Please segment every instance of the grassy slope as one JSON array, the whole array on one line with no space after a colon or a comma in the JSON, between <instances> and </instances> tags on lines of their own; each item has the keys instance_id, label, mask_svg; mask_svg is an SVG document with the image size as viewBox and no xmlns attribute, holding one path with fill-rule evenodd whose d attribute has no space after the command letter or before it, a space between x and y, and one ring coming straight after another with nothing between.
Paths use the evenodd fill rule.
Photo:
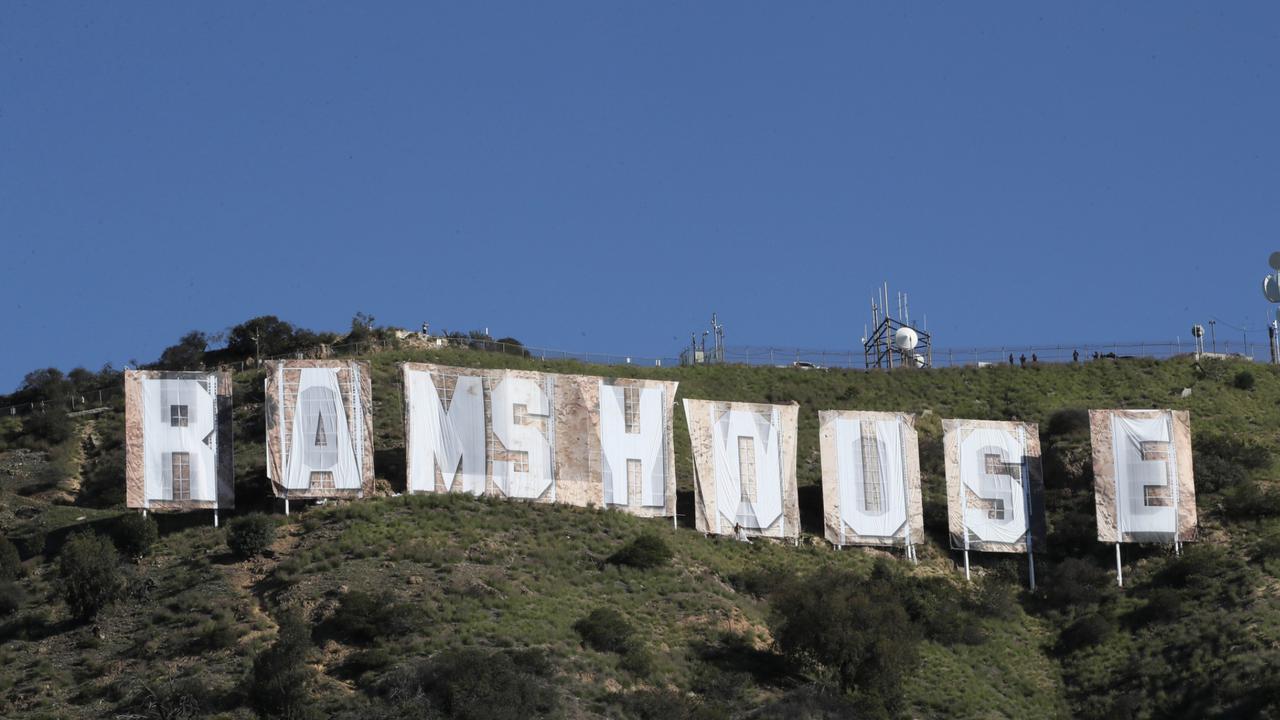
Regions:
<instances>
[{"instance_id":1,"label":"grassy slope","mask_svg":"<svg viewBox=\"0 0 1280 720\"><path fill-rule=\"evenodd\" d=\"M240 564L225 556L221 530L185 526L208 518L166 518L160 548L133 569L135 593L88 626L69 623L49 581L51 566L31 558L23 585L30 598L19 617L4 624L0 666L0 715L18 717L100 717L122 707L140 707L170 679L198 666L229 714L245 715L238 687L254 653L269 640L274 626L268 614L283 603L301 603L317 620L330 612L343 589L391 589L422 630L382 641L381 649L398 658L465 644L547 647L557 662L573 717L604 713L609 695L639 683L612 655L581 649L570 625L597 604L616 605L644 630L656 666L647 684L697 690L708 684L705 657L723 675L743 678L738 706L756 706L798 681L768 651L767 604L744 589L743 579L766 568L812 569L833 565L869 567L871 552L831 550L819 541L796 547L708 540L693 532L610 512L450 497L376 500L309 512L286 527L275 558ZM1059 409L1093 407L1170 407L1191 410L1195 435L1238 434L1274 448L1280 420L1280 378L1271 368L1253 367L1258 385L1248 392L1230 386L1238 366L1214 363L1200 370L1187 361L1102 363L1023 370L1000 368L891 373L813 372L764 368L608 368L465 351L384 353L373 358L379 476L402 485L402 404L395 362L406 360L678 379L682 397L802 403L798 472L802 487L819 482L816 411L833 407L920 412L929 543L915 572L948 577L965 593L945 544L940 449L941 417L1018 418L1045 423ZM1079 687L1092 687L1090 675L1126 666L1159 629L1138 629L1096 649L1097 656L1061 662L1050 650L1066 617L1018 610L1012 620L982 620L989 639L982 645L924 643L922 665L905 687L915 715L925 717L1064 717L1089 700L1064 687L1063 668ZM250 505L262 490L261 375L250 371L237 376L237 462L240 505ZM643 573L601 565L601 559L646 527L668 533L677 553L672 567ZM349 669L355 648L329 641L323 645L320 701L335 709L350 702L358 680ZM98 520L102 511L45 505L13 496L5 486L4 505L31 504L41 513L33 519L0 513L5 534L22 535L38 520L54 536L64 527ZM1206 535L1244 546L1265 530L1262 526L1223 522L1213 497L1200 498ZM1246 622L1263 638L1274 634L1274 593L1259 583L1252 605L1220 620L1227 624ZM979 570L1013 585L1024 571L1021 558L983 557ZM677 468L681 490L689 490L691 470L682 412L676 411ZM1165 560L1159 552L1145 552L1130 569L1136 595ZM1050 491L1051 525L1056 502L1091 508L1091 498L1077 490ZM815 518L810 491L805 516Z\"/></svg>"}]
</instances>

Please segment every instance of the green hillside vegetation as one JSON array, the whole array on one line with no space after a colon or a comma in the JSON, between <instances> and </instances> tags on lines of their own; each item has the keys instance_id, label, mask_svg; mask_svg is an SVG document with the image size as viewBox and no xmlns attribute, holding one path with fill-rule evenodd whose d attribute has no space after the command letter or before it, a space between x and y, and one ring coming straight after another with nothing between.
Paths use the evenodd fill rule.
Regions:
<instances>
[{"instance_id":1,"label":"green hillside vegetation","mask_svg":"<svg viewBox=\"0 0 1280 720\"><path fill-rule=\"evenodd\" d=\"M1280 494L1274 484L1280 415L1280 372L1243 362L1122 360L1020 369L1006 367L864 373L733 366L685 368L604 367L478 350L391 350L364 355L373 368L376 464L381 497L212 527L208 512L158 517L158 538L137 521L123 522L122 409L74 418L58 412L0 419L0 684L0 716L12 718L114 717L769 718L774 717L1175 718L1280 716ZM692 529L692 470L683 412L675 411L680 528L611 511L450 496L391 497L404 489L402 361L679 380L679 397L801 404L798 457L804 535L798 545L706 538ZM1126 588L1115 588L1113 547L1096 542L1086 408L1165 407L1191 411L1202 538L1177 557L1165 546L1125 546ZM896 553L831 547L821 539L817 410L840 408L918 412L927 536L914 566ZM1037 561L1038 591L1027 592L1025 555L974 554L974 583L966 583L947 544L940 426L944 416L1038 421L1044 452L1049 538ZM274 511L263 463L262 373L252 368L235 374L237 516ZM87 390L114 376L109 370L66 377L32 373L22 398ZM205 348L189 336L168 360L189 367Z\"/></svg>"}]
</instances>

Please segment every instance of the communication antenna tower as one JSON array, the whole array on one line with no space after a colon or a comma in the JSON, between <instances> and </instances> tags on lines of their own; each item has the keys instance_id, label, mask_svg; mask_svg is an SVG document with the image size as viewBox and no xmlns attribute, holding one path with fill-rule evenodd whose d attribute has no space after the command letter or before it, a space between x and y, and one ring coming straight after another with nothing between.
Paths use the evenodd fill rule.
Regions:
<instances>
[{"instance_id":1,"label":"communication antenna tower","mask_svg":"<svg viewBox=\"0 0 1280 720\"><path fill-rule=\"evenodd\" d=\"M879 368L910 367L925 368L932 367L932 338L924 327L915 327L910 320L909 298L906 293L898 293L896 297L897 309L896 317L889 312L889 290L886 282L876 291L876 295L871 299L872 329L869 335L865 326L862 340L864 347L864 360L866 368Z\"/></svg>"}]
</instances>

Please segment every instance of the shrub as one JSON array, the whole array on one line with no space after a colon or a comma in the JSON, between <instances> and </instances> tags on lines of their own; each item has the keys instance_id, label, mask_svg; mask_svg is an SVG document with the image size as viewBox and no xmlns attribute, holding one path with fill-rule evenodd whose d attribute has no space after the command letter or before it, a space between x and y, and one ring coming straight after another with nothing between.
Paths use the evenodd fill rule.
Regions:
<instances>
[{"instance_id":1,"label":"shrub","mask_svg":"<svg viewBox=\"0 0 1280 720\"><path fill-rule=\"evenodd\" d=\"M624 652L635 634L634 626L620 613L612 608L597 608L588 615L574 623L573 628L579 635L585 644L597 650L607 652Z\"/></svg>"},{"instance_id":2,"label":"shrub","mask_svg":"<svg viewBox=\"0 0 1280 720\"><path fill-rule=\"evenodd\" d=\"M1247 480L1247 474L1245 468L1237 463L1225 459L1215 454L1204 454L1196 451L1193 461L1197 489L1209 493L1216 492L1239 485Z\"/></svg>"},{"instance_id":3,"label":"shrub","mask_svg":"<svg viewBox=\"0 0 1280 720\"><path fill-rule=\"evenodd\" d=\"M1017 616L1018 608L1018 603L1014 592L1007 584L998 582L988 577L978 587L974 599L974 608L981 616L1003 620L1011 620Z\"/></svg>"},{"instance_id":4,"label":"shrub","mask_svg":"<svg viewBox=\"0 0 1280 720\"><path fill-rule=\"evenodd\" d=\"M180 678L171 677L163 680L144 682L134 694L128 704L142 717L169 720L184 720L205 717L215 704L213 693L203 675L188 675Z\"/></svg>"},{"instance_id":5,"label":"shrub","mask_svg":"<svg viewBox=\"0 0 1280 720\"><path fill-rule=\"evenodd\" d=\"M1245 480L1225 490L1222 495L1223 511L1231 518L1259 518L1280 515L1280 493L1272 488L1265 487L1255 480Z\"/></svg>"},{"instance_id":6,"label":"shrub","mask_svg":"<svg viewBox=\"0 0 1280 720\"><path fill-rule=\"evenodd\" d=\"M1110 596L1114 591L1114 580L1109 573L1090 562L1079 558L1068 558L1049 569L1047 581L1040 585L1040 596L1047 606L1053 609L1063 610L1067 608L1097 604Z\"/></svg>"},{"instance_id":7,"label":"shrub","mask_svg":"<svg viewBox=\"0 0 1280 720\"><path fill-rule=\"evenodd\" d=\"M254 707L264 714L293 718L311 717L315 712L308 701L313 672L305 661L312 648L309 628L299 612L291 609L282 613L279 619L277 636L273 644L254 659L249 694Z\"/></svg>"},{"instance_id":8,"label":"shrub","mask_svg":"<svg viewBox=\"0 0 1280 720\"><path fill-rule=\"evenodd\" d=\"M832 673L842 689L857 698L867 717L888 717L896 714L902 703L902 679L917 663L918 631L900 600L897 585L889 572L880 571L867 578L847 570L819 570L780 589L772 598L773 614L771 629L780 648L795 660L807 664L813 663Z\"/></svg>"},{"instance_id":9,"label":"shrub","mask_svg":"<svg viewBox=\"0 0 1280 720\"><path fill-rule=\"evenodd\" d=\"M1233 382L1233 386L1238 389L1247 391L1251 390L1255 387L1256 381L1254 375L1248 370L1243 370L1235 375Z\"/></svg>"},{"instance_id":10,"label":"shrub","mask_svg":"<svg viewBox=\"0 0 1280 720\"><path fill-rule=\"evenodd\" d=\"M1263 469L1270 466L1272 451L1266 446L1232 435L1208 435L1195 440L1195 450L1198 455L1215 456L1248 469ZM1196 461L1197 485L1200 480L1199 457Z\"/></svg>"},{"instance_id":11,"label":"shrub","mask_svg":"<svg viewBox=\"0 0 1280 720\"><path fill-rule=\"evenodd\" d=\"M607 562L611 564L628 566L643 569L649 569L668 564L674 555L664 538L654 532L644 532L609 557Z\"/></svg>"},{"instance_id":12,"label":"shrub","mask_svg":"<svg viewBox=\"0 0 1280 720\"><path fill-rule=\"evenodd\" d=\"M228 524L227 535L227 544L232 553L238 557L245 559L263 555L275 540L276 524L272 517L258 512L235 518Z\"/></svg>"},{"instance_id":13,"label":"shrub","mask_svg":"<svg viewBox=\"0 0 1280 720\"><path fill-rule=\"evenodd\" d=\"M394 596L387 590L374 594L358 591L348 592L342 597L336 610L324 624L323 629L326 633L340 639L361 643L369 643L380 637L402 635L413 630L410 615L412 608L396 602Z\"/></svg>"},{"instance_id":14,"label":"shrub","mask_svg":"<svg viewBox=\"0 0 1280 720\"><path fill-rule=\"evenodd\" d=\"M112 537L117 548L128 557L141 557L148 553L150 549L158 539L158 525L154 519L140 514L129 513L122 516L117 519L112 529Z\"/></svg>"},{"instance_id":15,"label":"shrub","mask_svg":"<svg viewBox=\"0 0 1280 720\"><path fill-rule=\"evenodd\" d=\"M123 583L119 568L119 556L111 542L104 537L91 532L82 532L71 536L58 556L57 574L64 598L74 615L80 618L89 618L118 597L122 591Z\"/></svg>"},{"instance_id":16,"label":"shrub","mask_svg":"<svg viewBox=\"0 0 1280 720\"><path fill-rule=\"evenodd\" d=\"M25 594L20 587L16 583L5 581L0 581L0 617L5 617L18 611L25 600Z\"/></svg>"},{"instance_id":17,"label":"shrub","mask_svg":"<svg viewBox=\"0 0 1280 720\"><path fill-rule=\"evenodd\" d=\"M20 556L17 549L7 538L0 536L0 581L16 579L21 573L22 569Z\"/></svg>"},{"instance_id":18,"label":"shrub","mask_svg":"<svg viewBox=\"0 0 1280 720\"><path fill-rule=\"evenodd\" d=\"M557 709L558 701L547 681L553 671L544 654L534 651L522 651L514 653L490 652L474 649L444 651L432 658L409 663L390 673L380 686L380 693L393 700L408 698L416 700L417 707L404 708L401 717L442 717L464 720L526 720L549 715Z\"/></svg>"},{"instance_id":19,"label":"shrub","mask_svg":"<svg viewBox=\"0 0 1280 720\"><path fill-rule=\"evenodd\" d=\"M38 449L45 449L66 442L72 437L75 428L73 419L68 416L65 411L60 408L47 407L43 412L38 411L30 414L23 421L23 433L29 444Z\"/></svg>"},{"instance_id":20,"label":"shrub","mask_svg":"<svg viewBox=\"0 0 1280 720\"><path fill-rule=\"evenodd\" d=\"M1116 629L1114 621L1098 613L1089 613L1065 628L1060 636L1058 648L1062 653L1070 653L1103 643L1113 635Z\"/></svg>"}]
</instances>

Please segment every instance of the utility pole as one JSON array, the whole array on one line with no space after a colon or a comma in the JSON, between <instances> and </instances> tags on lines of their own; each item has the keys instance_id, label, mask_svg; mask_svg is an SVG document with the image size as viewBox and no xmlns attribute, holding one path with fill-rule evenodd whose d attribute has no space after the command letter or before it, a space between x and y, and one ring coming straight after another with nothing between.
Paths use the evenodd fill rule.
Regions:
<instances>
[{"instance_id":1,"label":"utility pole","mask_svg":"<svg viewBox=\"0 0 1280 720\"><path fill-rule=\"evenodd\" d=\"M1216 334L1215 330L1216 320L1211 319L1209 321L1211 337L1212 350L1215 354L1217 353L1216 342Z\"/></svg>"}]
</instances>

